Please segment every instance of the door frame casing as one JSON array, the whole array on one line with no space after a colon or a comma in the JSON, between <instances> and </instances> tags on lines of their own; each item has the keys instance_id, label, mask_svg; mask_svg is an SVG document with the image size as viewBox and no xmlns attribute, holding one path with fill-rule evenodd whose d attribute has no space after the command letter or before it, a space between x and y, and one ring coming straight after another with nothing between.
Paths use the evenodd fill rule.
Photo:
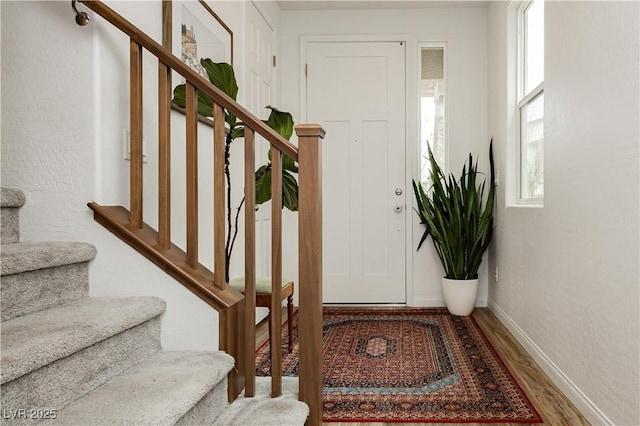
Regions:
<instances>
[{"instance_id":1,"label":"door frame casing","mask_svg":"<svg viewBox=\"0 0 640 426\"><path fill-rule=\"evenodd\" d=\"M415 55L408 54L409 49L416 49L418 45L410 34L377 34L373 35L300 35L299 58L299 80L300 108L301 122L308 122L307 115L307 79L305 73L308 45L312 43L342 43L365 42L403 42L405 46L405 142L405 179L404 183L405 189L405 289L405 304L412 307L414 303L413 286L413 254L412 245L413 226L412 215L408 210L413 211L413 194L411 188L411 182L415 173L415 156L419 151L419 140L416 129L418 124L414 113L409 115L408 111L415 111L418 106L418 100L415 95L418 84L414 82L410 86L411 76L416 66L415 61ZM409 140L418 141L418 143L408 143Z\"/></svg>"}]
</instances>

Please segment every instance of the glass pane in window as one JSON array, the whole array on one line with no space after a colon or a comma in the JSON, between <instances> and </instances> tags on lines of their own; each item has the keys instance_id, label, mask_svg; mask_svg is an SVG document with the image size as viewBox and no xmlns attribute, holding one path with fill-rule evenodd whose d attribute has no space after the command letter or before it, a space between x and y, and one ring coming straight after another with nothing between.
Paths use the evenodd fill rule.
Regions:
<instances>
[{"instance_id":1,"label":"glass pane in window","mask_svg":"<svg viewBox=\"0 0 640 426\"><path fill-rule=\"evenodd\" d=\"M428 155L428 148L431 147L436 160L442 168L445 163L445 91L444 68L444 47L422 47L421 52L420 112L421 150L421 179L427 190L430 186L430 169Z\"/></svg>"},{"instance_id":2,"label":"glass pane in window","mask_svg":"<svg viewBox=\"0 0 640 426\"><path fill-rule=\"evenodd\" d=\"M520 186L521 198L525 199L530 198L537 198L543 196L543 169L544 115L544 94L540 94L521 108L521 154L520 177Z\"/></svg>"},{"instance_id":3,"label":"glass pane in window","mask_svg":"<svg viewBox=\"0 0 640 426\"><path fill-rule=\"evenodd\" d=\"M526 95L544 81L544 0L533 0L524 11L524 94Z\"/></svg>"}]
</instances>

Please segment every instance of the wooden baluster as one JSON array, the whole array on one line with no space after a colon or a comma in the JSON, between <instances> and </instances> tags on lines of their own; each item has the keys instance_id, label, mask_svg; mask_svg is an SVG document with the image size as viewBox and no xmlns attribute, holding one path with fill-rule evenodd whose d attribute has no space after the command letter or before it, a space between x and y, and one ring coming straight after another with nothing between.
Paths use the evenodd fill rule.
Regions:
<instances>
[{"instance_id":1,"label":"wooden baluster","mask_svg":"<svg viewBox=\"0 0 640 426\"><path fill-rule=\"evenodd\" d=\"M188 80L185 87L186 95L186 182L187 186L186 191L186 196L187 204L186 208L187 230L187 245L186 262L190 267L195 268L198 266L198 172L197 137L197 92L195 87Z\"/></svg>"},{"instance_id":2,"label":"wooden baluster","mask_svg":"<svg viewBox=\"0 0 640 426\"><path fill-rule=\"evenodd\" d=\"M322 193L321 179L322 165L322 154L320 140L325 133L320 125L296 125L299 145L299 262L299 345L300 349L299 360L299 398L311 408L307 424L318 425L322 423L322 390L323 386L322 363Z\"/></svg>"},{"instance_id":3,"label":"wooden baluster","mask_svg":"<svg viewBox=\"0 0 640 426\"><path fill-rule=\"evenodd\" d=\"M172 26L173 20L172 11L173 9L172 0L162 0L162 22L163 26L162 31L162 46L170 51L172 50Z\"/></svg>"},{"instance_id":4,"label":"wooden baluster","mask_svg":"<svg viewBox=\"0 0 640 426\"><path fill-rule=\"evenodd\" d=\"M226 274L225 225L226 221L225 216L226 205L225 204L225 175L224 171L225 165L225 130L224 109L218 104L214 102L214 156L213 160L214 168L214 258L214 285L223 290L226 285Z\"/></svg>"},{"instance_id":5,"label":"wooden baluster","mask_svg":"<svg viewBox=\"0 0 640 426\"><path fill-rule=\"evenodd\" d=\"M159 60L159 134L159 197L158 242L161 248L168 250L171 246L171 147L170 141L171 129L171 113L172 89L171 68L163 62ZM162 38L162 46L168 50L172 50L172 5L170 1L162 0L163 23Z\"/></svg>"},{"instance_id":6,"label":"wooden baluster","mask_svg":"<svg viewBox=\"0 0 640 426\"><path fill-rule=\"evenodd\" d=\"M172 91L171 86L171 69L165 64L159 61L159 96L158 100L159 108L159 154L158 175L159 193L158 242L163 249L169 249L171 245L171 158L170 152L171 150L170 140L171 128L171 95Z\"/></svg>"},{"instance_id":7,"label":"wooden baluster","mask_svg":"<svg viewBox=\"0 0 640 426\"><path fill-rule=\"evenodd\" d=\"M250 397L255 396L255 364L256 358L255 349L255 312L256 304L255 281L255 168L255 138L253 129L245 127L244 133L245 145L244 177L245 215L245 317L245 334L246 342L245 361L246 365L245 374L245 396Z\"/></svg>"},{"instance_id":8,"label":"wooden baluster","mask_svg":"<svg viewBox=\"0 0 640 426\"><path fill-rule=\"evenodd\" d=\"M270 314L270 324L272 340L270 343L271 353L271 396L276 397L280 396L282 391L282 382L281 378L282 372L281 358L282 338L281 320L282 318L282 152L272 146L271 148L272 156L272 173L271 184L272 198L271 200L272 206L272 292Z\"/></svg>"},{"instance_id":9,"label":"wooden baluster","mask_svg":"<svg viewBox=\"0 0 640 426\"><path fill-rule=\"evenodd\" d=\"M143 106L142 77L143 73L142 64L142 47L132 39L130 41L130 222L133 227L137 229L142 228L143 222L143 191L142 187L143 183Z\"/></svg>"},{"instance_id":10,"label":"wooden baluster","mask_svg":"<svg viewBox=\"0 0 640 426\"><path fill-rule=\"evenodd\" d=\"M214 233L213 237L214 253L214 285L223 290L227 287L226 272L226 251L225 247L226 239L225 225L226 221L225 213L226 209L225 158L225 127L224 108L219 104L214 102L213 108L214 120L214 150L213 166L214 180L213 184L214 194ZM235 358L237 362L236 368L231 371L228 376L228 396L230 402L234 400L245 386L245 366L242 361L247 351L255 351L255 342L250 346L246 348L245 328L241 323L245 317L245 302L241 301L231 307L219 312L219 318L220 324L219 331L221 338L219 342L219 348Z\"/></svg>"}]
</instances>

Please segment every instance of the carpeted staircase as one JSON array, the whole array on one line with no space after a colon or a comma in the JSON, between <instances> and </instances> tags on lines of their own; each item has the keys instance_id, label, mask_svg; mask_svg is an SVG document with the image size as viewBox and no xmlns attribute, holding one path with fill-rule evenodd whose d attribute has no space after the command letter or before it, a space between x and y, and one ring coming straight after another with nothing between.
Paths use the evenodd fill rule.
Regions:
<instances>
[{"instance_id":1,"label":"carpeted staircase","mask_svg":"<svg viewBox=\"0 0 640 426\"><path fill-rule=\"evenodd\" d=\"M234 367L233 358L222 352L166 351L160 348L160 317L165 309L165 301L152 297L106 298L89 297L88 263L96 256L96 248L90 244L75 242L19 242L19 209L26 202L22 191L1 188L1 362L2 424L30 424L40 420L47 424L88 425L171 425L176 424L304 425L308 412L307 406L289 395L273 399L264 396L248 399L240 398L231 405L227 405L227 373Z\"/></svg>"}]
</instances>

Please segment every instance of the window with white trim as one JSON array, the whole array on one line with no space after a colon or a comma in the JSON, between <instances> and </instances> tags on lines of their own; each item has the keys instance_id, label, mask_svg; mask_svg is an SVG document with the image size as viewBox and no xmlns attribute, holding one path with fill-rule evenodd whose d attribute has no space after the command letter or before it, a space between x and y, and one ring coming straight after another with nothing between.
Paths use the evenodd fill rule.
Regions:
<instances>
[{"instance_id":1,"label":"window with white trim","mask_svg":"<svg viewBox=\"0 0 640 426\"><path fill-rule=\"evenodd\" d=\"M544 85L544 0L532 0L523 2L518 10L518 109L518 121L519 125L518 140L518 199L521 204L542 204L544 192Z\"/></svg>"}]
</instances>

